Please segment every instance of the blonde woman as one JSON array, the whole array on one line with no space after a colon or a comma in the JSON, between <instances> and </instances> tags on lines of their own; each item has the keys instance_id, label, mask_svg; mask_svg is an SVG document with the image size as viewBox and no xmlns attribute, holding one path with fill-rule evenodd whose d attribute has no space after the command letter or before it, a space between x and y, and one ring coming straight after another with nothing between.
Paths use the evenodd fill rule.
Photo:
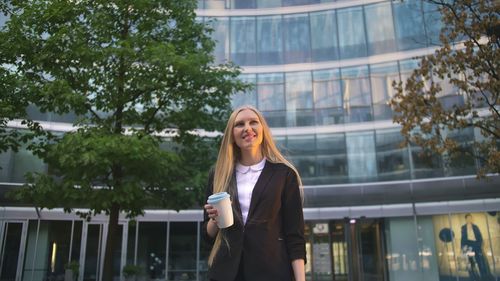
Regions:
<instances>
[{"instance_id":1,"label":"blonde woman","mask_svg":"<svg viewBox=\"0 0 500 281\"><path fill-rule=\"evenodd\" d=\"M224 281L242 280L249 281L305 281L305 258L304 219L303 220L301 182L297 171L282 155L276 147L265 119L259 111L248 105L235 110L229 118L219 152L215 170L210 177L206 196L219 192L228 192L231 196L234 220L234 225L224 229L219 229L216 223L218 215L216 209L211 204L204 205L204 217L205 223L203 229L208 240L214 244L209 258L209 280Z\"/></svg>"}]
</instances>

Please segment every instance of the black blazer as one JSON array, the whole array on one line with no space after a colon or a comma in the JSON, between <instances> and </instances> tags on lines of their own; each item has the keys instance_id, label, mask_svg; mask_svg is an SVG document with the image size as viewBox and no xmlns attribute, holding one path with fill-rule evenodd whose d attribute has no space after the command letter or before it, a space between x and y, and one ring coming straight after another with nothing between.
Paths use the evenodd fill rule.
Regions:
<instances>
[{"instance_id":1,"label":"black blazer","mask_svg":"<svg viewBox=\"0 0 500 281\"><path fill-rule=\"evenodd\" d=\"M245 281L289 281L294 279L291 261L297 259L306 259L302 202L295 172L284 164L274 164L267 161L255 186L252 195L246 224L243 226L234 174L229 189L233 207L234 224L228 228L220 230L226 234L227 244L223 241L219 251L209 269L209 279L221 281L233 281L237 274L241 258ZM204 212L204 224L203 229L206 239L213 244L213 240L208 236L206 228L209 219L208 214ZM213 193L213 173L211 174L207 188L206 197Z\"/></svg>"}]
</instances>

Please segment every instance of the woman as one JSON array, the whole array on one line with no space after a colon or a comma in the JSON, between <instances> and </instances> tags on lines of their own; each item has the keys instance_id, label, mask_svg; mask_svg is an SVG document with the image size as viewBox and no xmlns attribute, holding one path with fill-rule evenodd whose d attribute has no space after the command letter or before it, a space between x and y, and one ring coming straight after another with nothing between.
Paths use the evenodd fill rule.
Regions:
<instances>
[{"instance_id":1,"label":"woman","mask_svg":"<svg viewBox=\"0 0 500 281\"><path fill-rule=\"evenodd\" d=\"M215 170L211 173L206 196L224 191L231 195L234 220L234 225L220 230L216 223L218 212L211 204L204 205L204 232L209 241L214 243L209 259L209 276L210 280L225 281L241 280L250 281L301 281L305 280L305 246L302 202L301 181L297 171L282 155L277 149L265 120L260 112L251 106L245 106L235 110L229 118L219 152Z\"/></svg>"}]
</instances>

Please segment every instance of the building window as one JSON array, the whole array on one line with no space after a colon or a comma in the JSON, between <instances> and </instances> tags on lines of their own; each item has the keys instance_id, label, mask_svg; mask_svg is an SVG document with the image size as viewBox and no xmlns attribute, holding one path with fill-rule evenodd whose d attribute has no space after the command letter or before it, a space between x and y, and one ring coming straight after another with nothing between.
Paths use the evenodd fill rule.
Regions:
<instances>
[{"instance_id":1,"label":"building window","mask_svg":"<svg viewBox=\"0 0 500 281\"><path fill-rule=\"evenodd\" d=\"M311 72L307 71L308 72L286 73L286 95L287 121L287 126L291 127L298 126L309 126L314 125L313 104L312 89Z\"/></svg>"},{"instance_id":2,"label":"building window","mask_svg":"<svg viewBox=\"0 0 500 281\"><path fill-rule=\"evenodd\" d=\"M234 63L238 65L256 65L256 46L255 17L232 17L231 20L231 58Z\"/></svg>"},{"instance_id":3,"label":"building window","mask_svg":"<svg viewBox=\"0 0 500 281\"><path fill-rule=\"evenodd\" d=\"M372 98L373 103L374 119L377 120L387 120L392 118L392 111L389 102L393 96L395 91L392 85L393 81L399 82L399 75L398 66L397 62L390 62L386 63L370 65L370 75Z\"/></svg>"},{"instance_id":4,"label":"building window","mask_svg":"<svg viewBox=\"0 0 500 281\"><path fill-rule=\"evenodd\" d=\"M339 58L338 51L339 53L336 18L336 15L334 10L327 11L315 12L310 14L311 34L312 61L323 61L336 60Z\"/></svg>"},{"instance_id":5,"label":"building window","mask_svg":"<svg viewBox=\"0 0 500 281\"><path fill-rule=\"evenodd\" d=\"M406 1L393 1L394 19L396 36L399 50L407 50L426 47L426 39L422 8L422 1L418 0L408 0Z\"/></svg>"},{"instance_id":6,"label":"building window","mask_svg":"<svg viewBox=\"0 0 500 281\"><path fill-rule=\"evenodd\" d=\"M293 15L287 15L283 17L284 25L285 58L285 63L297 63L306 62L310 61L310 47L309 24L309 19L307 14L295 14Z\"/></svg>"},{"instance_id":7,"label":"building window","mask_svg":"<svg viewBox=\"0 0 500 281\"><path fill-rule=\"evenodd\" d=\"M373 181L376 179L377 173L375 146L373 131L366 132L346 133L346 138L348 165L349 182L362 182Z\"/></svg>"},{"instance_id":8,"label":"building window","mask_svg":"<svg viewBox=\"0 0 500 281\"><path fill-rule=\"evenodd\" d=\"M257 56L259 65L283 64L283 42L282 37L283 35L282 20L281 16L267 16L263 17L257 17L257 50L258 54Z\"/></svg>"},{"instance_id":9,"label":"building window","mask_svg":"<svg viewBox=\"0 0 500 281\"><path fill-rule=\"evenodd\" d=\"M370 83L367 66L362 66L358 67L353 67L341 69L343 100L343 105L346 117L346 122L363 122L372 120L371 99Z\"/></svg>"},{"instance_id":10,"label":"building window","mask_svg":"<svg viewBox=\"0 0 500 281\"><path fill-rule=\"evenodd\" d=\"M379 4L365 6L365 18L368 41L368 50L370 55L392 52L396 50L392 12L390 2L387 2Z\"/></svg>"},{"instance_id":11,"label":"building window","mask_svg":"<svg viewBox=\"0 0 500 281\"><path fill-rule=\"evenodd\" d=\"M367 55L364 24L362 7L353 7L351 8L339 9L337 13L339 42L340 50L340 58L345 59L359 57L363 57Z\"/></svg>"}]
</instances>

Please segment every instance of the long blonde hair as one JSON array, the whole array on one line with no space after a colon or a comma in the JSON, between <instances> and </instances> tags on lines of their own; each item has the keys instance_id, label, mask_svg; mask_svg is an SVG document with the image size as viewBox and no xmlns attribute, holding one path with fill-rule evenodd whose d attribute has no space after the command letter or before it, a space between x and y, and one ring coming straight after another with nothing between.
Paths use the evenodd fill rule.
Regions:
<instances>
[{"instance_id":1,"label":"long blonde hair","mask_svg":"<svg viewBox=\"0 0 500 281\"><path fill-rule=\"evenodd\" d=\"M272 137L271 131L263 115L255 108L253 106L245 105L234 110L230 116L225 129L216 164L213 180L213 193L224 192L228 192L230 183L233 176L235 164L239 160L240 154L240 149L235 143L233 134L233 130L236 118L239 113L244 110L251 110L257 115L263 128L263 140L261 146L261 150L264 157L271 163L282 163L289 167L295 172L299 186L301 190L301 195L303 194L302 189L302 182L297 170L281 153L278 149ZM219 231L217 235L208 260L208 264L211 266L223 240L227 243L223 231Z\"/></svg>"}]
</instances>

